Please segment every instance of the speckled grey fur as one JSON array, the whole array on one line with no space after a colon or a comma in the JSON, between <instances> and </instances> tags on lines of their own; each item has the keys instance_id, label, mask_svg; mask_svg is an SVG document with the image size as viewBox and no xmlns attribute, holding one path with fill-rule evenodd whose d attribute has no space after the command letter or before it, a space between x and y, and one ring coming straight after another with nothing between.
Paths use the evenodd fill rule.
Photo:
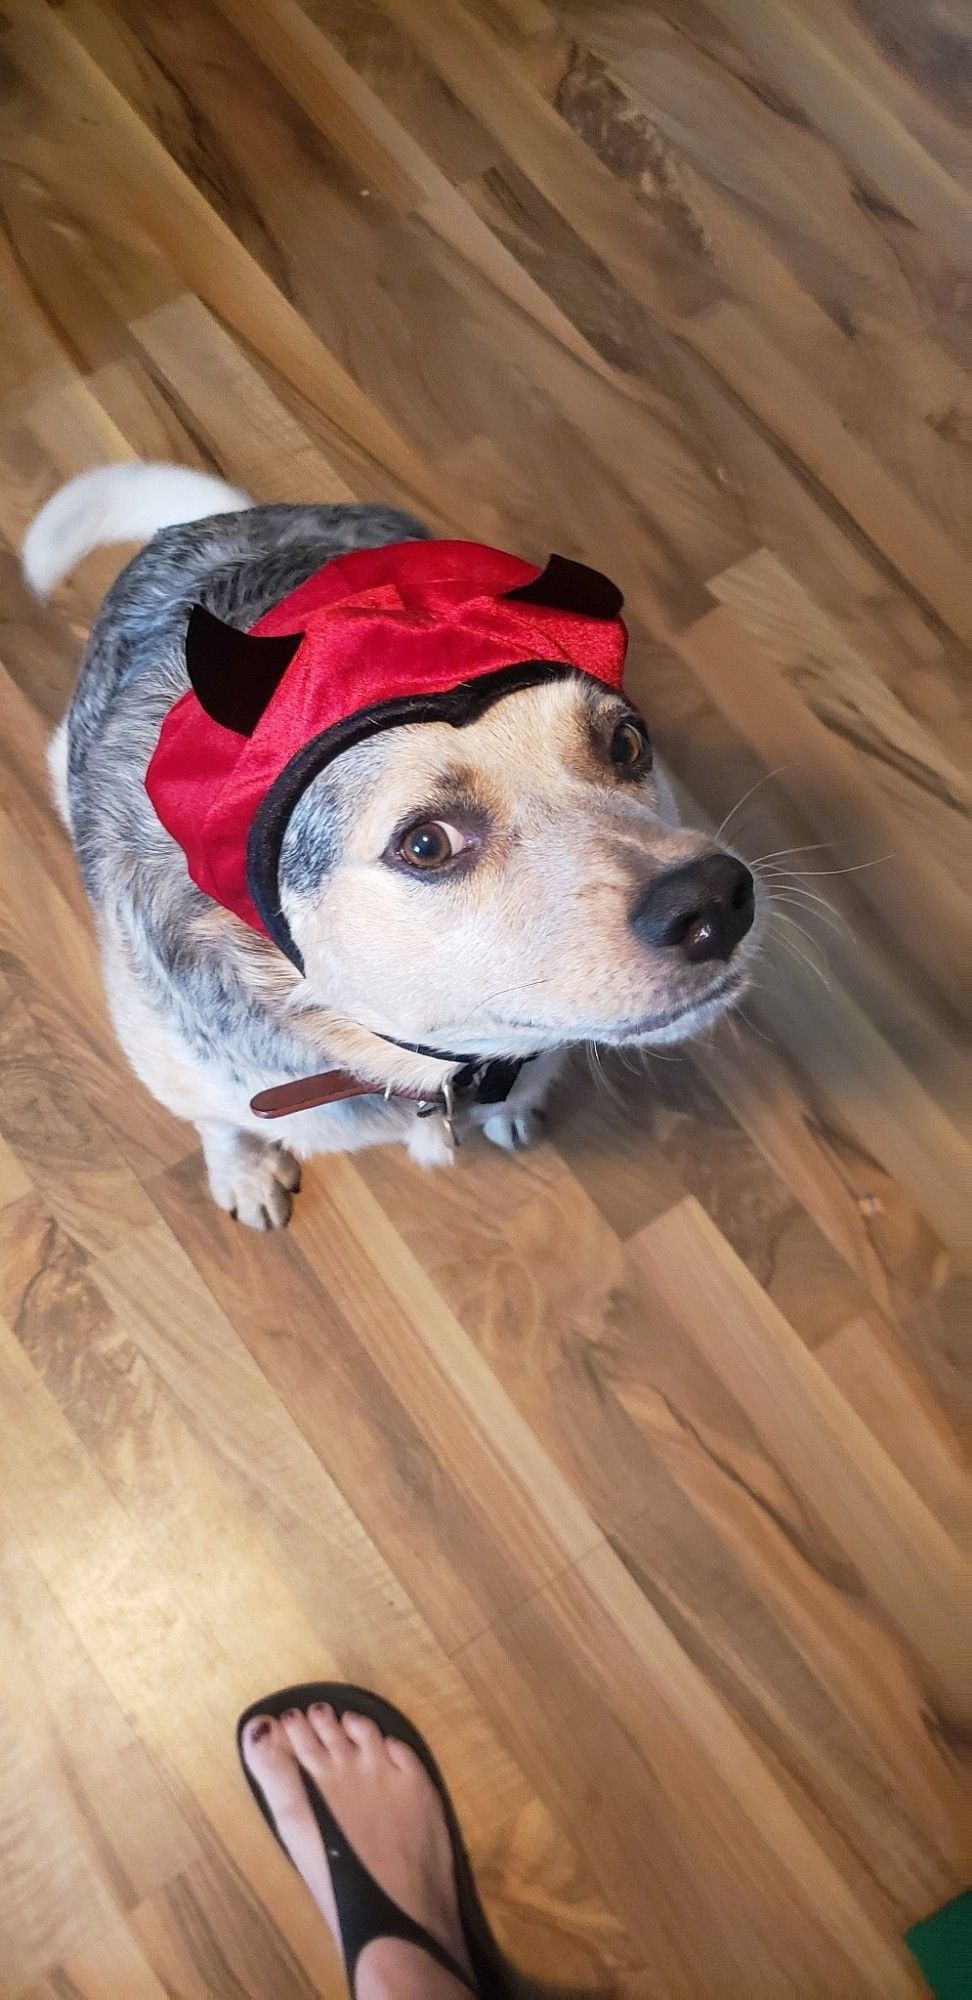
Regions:
<instances>
[{"instance_id":1,"label":"speckled grey fur","mask_svg":"<svg viewBox=\"0 0 972 2000\"><path fill-rule=\"evenodd\" d=\"M225 934L209 922L214 906L190 881L182 851L160 825L143 785L165 712L189 685L184 658L185 627L192 604L201 603L228 622L245 629L329 558L347 550L428 536L423 525L400 511L371 505L313 506L270 505L210 518L160 532L125 568L107 594L90 635L68 719L68 797L71 831L95 914L110 925L152 1001L198 1054L218 1054L222 1069L238 1075L256 1065L272 1075L306 1070L309 1044L320 1047L312 1018L296 1019L254 975L265 945L234 925L234 950L225 949ZM340 845L342 782L336 775L333 786L314 784L301 802L300 842L287 841L280 863L285 880L289 860L305 884L308 865L323 871L333 863Z\"/></svg>"}]
</instances>

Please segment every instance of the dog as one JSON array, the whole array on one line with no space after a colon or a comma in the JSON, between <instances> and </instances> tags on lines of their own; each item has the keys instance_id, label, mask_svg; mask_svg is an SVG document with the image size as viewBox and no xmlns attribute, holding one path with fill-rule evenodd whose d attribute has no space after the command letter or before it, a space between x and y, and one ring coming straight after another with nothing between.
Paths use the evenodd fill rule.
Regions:
<instances>
[{"instance_id":1,"label":"dog","mask_svg":"<svg viewBox=\"0 0 972 2000\"><path fill-rule=\"evenodd\" d=\"M73 843L96 919L109 1012L132 1069L163 1105L198 1128L214 1201L245 1224L264 1230L287 1223L302 1161L318 1153L400 1141L423 1166L447 1165L470 1127L507 1150L526 1145L570 1045L649 1046L680 1041L710 1024L745 991L763 931L762 890L739 857L680 822L670 785L653 757L646 727L617 686L565 666L506 681L461 722L433 711L361 734L314 774L294 803L277 855L273 906L285 943L201 888L145 788L168 719L191 692L186 633L201 619L233 646L264 616L333 562L408 546L409 560L436 567L439 545L418 520L384 505L261 505L209 473L140 463L95 469L63 487L33 521L22 551L28 585L44 595L89 551L105 542L144 541L105 597L91 632L70 708L50 743L49 761L55 799ZM326 1090L297 1110L293 1090L311 1075ZM271 1126L252 1107L268 1091L282 1113Z\"/></svg>"}]
</instances>

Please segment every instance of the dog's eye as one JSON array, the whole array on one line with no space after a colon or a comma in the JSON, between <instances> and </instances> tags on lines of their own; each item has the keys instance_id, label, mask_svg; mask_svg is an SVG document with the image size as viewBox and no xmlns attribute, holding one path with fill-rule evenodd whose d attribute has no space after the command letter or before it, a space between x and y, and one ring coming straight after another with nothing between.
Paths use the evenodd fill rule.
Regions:
<instances>
[{"instance_id":1,"label":"dog's eye","mask_svg":"<svg viewBox=\"0 0 972 2000\"><path fill-rule=\"evenodd\" d=\"M639 774L649 769L651 764L651 747L646 731L638 722L629 718L621 722L614 731L610 745L610 760L617 769L629 775Z\"/></svg>"},{"instance_id":2,"label":"dog's eye","mask_svg":"<svg viewBox=\"0 0 972 2000\"><path fill-rule=\"evenodd\" d=\"M411 867L420 871L430 871L440 867L463 852L467 843L456 829L445 822L433 821L419 824L409 829L399 843L399 855Z\"/></svg>"}]
</instances>

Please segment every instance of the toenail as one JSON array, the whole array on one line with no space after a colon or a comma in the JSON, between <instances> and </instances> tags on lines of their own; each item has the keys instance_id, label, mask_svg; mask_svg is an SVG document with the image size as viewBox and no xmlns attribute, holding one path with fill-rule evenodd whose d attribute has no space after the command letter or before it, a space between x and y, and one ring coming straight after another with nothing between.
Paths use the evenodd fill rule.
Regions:
<instances>
[{"instance_id":1,"label":"toenail","mask_svg":"<svg viewBox=\"0 0 972 2000\"><path fill-rule=\"evenodd\" d=\"M283 1712L282 1719L286 1721L291 1720L295 1720L299 1718L299 1711L295 1708L290 1708Z\"/></svg>"},{"instance_id":2,"label":"toenail","mask_svg":"<svg viewBox=\"0 0 972 2000\"><path fill-rule=\"evenodd\" d=\"M250 1742L254 1744L264 1739L270 1731L270 1720L262 1719L252 1724L249 1734Z\"/></svg>"}]
</instances>

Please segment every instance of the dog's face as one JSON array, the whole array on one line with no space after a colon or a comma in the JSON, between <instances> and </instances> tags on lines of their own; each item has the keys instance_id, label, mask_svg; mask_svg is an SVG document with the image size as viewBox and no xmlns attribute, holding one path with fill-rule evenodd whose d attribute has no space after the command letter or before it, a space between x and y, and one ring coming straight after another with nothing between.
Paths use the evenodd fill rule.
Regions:
<instances>
[{"instance_id":1,"label":"dog's face","mask_svg":"<svg viewBox=\"0 0 972 2000\"><path fill-rule=\"evenodd\" d=\"M304 961L309 996L372 1030L450 1049L530 1051L590 1038L610 1045L681 1040L712 1020L745 988L763 925L758 892L747 869L705 835L679 826L667 785L653 768L648 737L624 700L579 677L508 695L465 728L426 723L394 729L339 756L304 793L287 828L280 863L281 904Z\"/></svg>"}]
</instances>

